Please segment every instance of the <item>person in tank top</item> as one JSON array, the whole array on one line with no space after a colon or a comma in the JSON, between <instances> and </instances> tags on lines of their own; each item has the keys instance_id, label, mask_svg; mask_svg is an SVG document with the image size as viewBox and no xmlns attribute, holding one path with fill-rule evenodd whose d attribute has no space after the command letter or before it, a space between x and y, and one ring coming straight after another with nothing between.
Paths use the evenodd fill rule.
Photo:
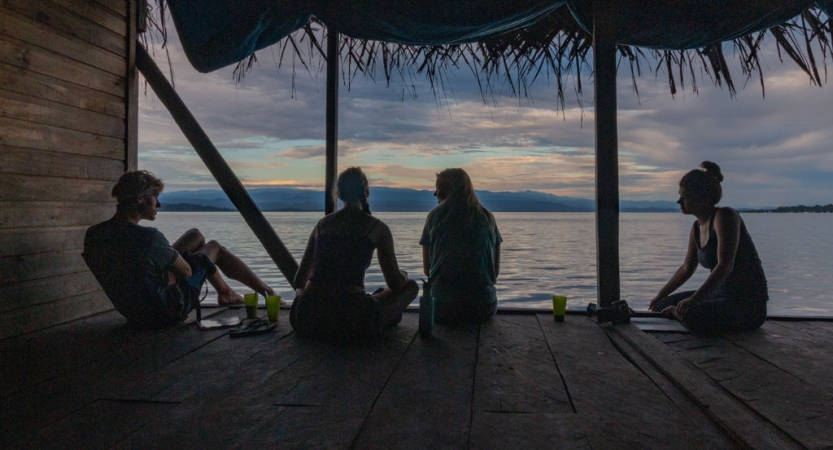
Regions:
<instances>
[{"instance_id":1,"label":"person in tank top","mask_svg":"<svg viewBox=\"0 0 833 450\"><path fill-rule=\"evenodd\" d=\"M399 268L394 249L393 237L387 225L371 215L367 199L369 192L367 178L359 167L352 167L339 174L337 185L338 198L344 203L342 208L320 220L311 233L294 282L297 289L290 316L292 327L300 336L347 337L361 335L370 336L379 334L386 327L398 324L404 310L417 295L419 288L415 281L408 279L407 273ZM375 250L387 286L366 294L364 282L365 273L371 262Z\"/></svg>"},{"instance_id":2,"label":"person in tank top","mask_svg":"<svg viewBox=\"0 0 833 450\"><path fill-rule=\"evenodd\" d=\"M721 184L723 177L719 165L705 160L701 165L702 170L692 170L683 177L680 183L678 202L683 213L693 215L697 218L691 229L686 257L682 265L651 301L649 308L682 321L691 331L704 333L749 330L760 327L767 318L767 304L768 298L767 281L755 246L739 213L732 208L716 206L722 196ZM672 294L694 274L698 264L710 270L710 274L698 290Z\"/></svg>"}]
</instances>

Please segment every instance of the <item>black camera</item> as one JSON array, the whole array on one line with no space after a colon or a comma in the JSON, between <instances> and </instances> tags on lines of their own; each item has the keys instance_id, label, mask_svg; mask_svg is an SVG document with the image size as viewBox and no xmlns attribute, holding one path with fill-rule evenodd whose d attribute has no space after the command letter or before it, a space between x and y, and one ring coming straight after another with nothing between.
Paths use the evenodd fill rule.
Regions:
<instances>
[{"instance_id":1,"label":"black camera","mask_svg":"<svg viewBox=\"0 0 833 450\"><path fill-rule=\"evenodd\" d=\"M588 316L596 315L598 323L610 322L615 325L629 323L632 311L625 300L614 301L609 307L597 308L595 303L590 303L587 308L587 312Z\"/></svg>"}]
</instances>

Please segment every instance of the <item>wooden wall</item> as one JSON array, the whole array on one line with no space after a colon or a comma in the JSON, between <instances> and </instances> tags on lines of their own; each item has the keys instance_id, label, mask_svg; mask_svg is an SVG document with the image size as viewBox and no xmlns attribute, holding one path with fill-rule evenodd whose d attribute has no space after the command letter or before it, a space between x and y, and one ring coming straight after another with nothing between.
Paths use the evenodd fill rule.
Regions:
<instances>
[{"instance_id":1,"label":"wooden wall","mask_svg":"<svg viewBox=\"0 0 833 450\"><path fill-rule=\"evenodd\" d=\"M135 0L0 0L0 339L79 318L113 308L81 257L85 228L110 217L115 209L109 191L122 173L136 165L136 82L131 58L135 51Z\"/></svg>"}]
</instances>

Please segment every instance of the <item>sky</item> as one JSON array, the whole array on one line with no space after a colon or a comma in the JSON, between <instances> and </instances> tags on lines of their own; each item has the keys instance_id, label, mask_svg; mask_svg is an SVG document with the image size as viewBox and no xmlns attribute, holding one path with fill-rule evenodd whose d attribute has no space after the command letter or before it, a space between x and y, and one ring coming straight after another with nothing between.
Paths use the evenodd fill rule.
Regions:
<instances>
[{"instance_id":1,"label":"sky","mask_svg":"<svg viewBox=\"0 0 833 450\"><path fill-rule=\"evenodd\" d=\"M738 93L734 98L701 73L696 94L689 85L672 97L665 74L644 73L637 81L638 94L634 92L629 68L621 66L618 76L618 117L620 193L621 200L676 200L679 178L704 160L717 161L723 171L724 206L747 207L827 204L833 202L833 82L815 87L790 59L781 64L773 45L766 46L761 58L765 79L765 97L756 77L747 83L738 66L731 65ZM446 167L462 167L471 175L476 189L496 191L534 190L562 196L594 198L594 126L592 78L583 73L584 95L579 99L567 88L565 109L556 102L554 85L545 78L535 81L528 98L495 95L485 103L472 73L465 67L449 74L449 86L436 97L425 80L417 77L413 86L394 79L388 87L384 80L357 78L339 87L339 169L357 165L365 170L372 186L433 189L436 173ZM178 93L246 187L290 186L323 190L326 78L324 70L297 68L293 76L291 57L278 69L272 48L258 52L259 63L239 83L233 78L233 66L203 75L190 66L171 26L169 48ZM220 189L152 90L143 84L140 92L139 129L139 168L152 171L166 182L166 191ZM153 56L165 74L169 75L166 54L156 46Z\"/></svg>"}]
</instances>

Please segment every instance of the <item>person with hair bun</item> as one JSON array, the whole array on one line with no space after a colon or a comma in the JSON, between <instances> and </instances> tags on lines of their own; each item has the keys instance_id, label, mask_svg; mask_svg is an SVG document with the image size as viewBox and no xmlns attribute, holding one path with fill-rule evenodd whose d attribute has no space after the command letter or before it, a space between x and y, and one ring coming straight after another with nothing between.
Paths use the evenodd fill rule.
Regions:
<instances>
[{"instance_id":1,"label":"person with hair bun","mask_svg":"<svg viewBox=\"0 0 833 450\"><path fill-rule=\"evenodd\" d=\"M692 215L696 217L689 236L687 253L683 264L650 302L649 309L680 320L693 332L710 333L714 332L751 330L760 327L767 318L768 291L766 278L758 254L744 223L737 211L731 208L716 206L723 196L720 183L724 180L720 168L715 162L705 161L701 165L701 170L691 170L681 180L679 186L679 202L683 214ZM710 270L710 274L698 290L672 294L694 274L698 264Z\"/></svg>"},{"instance_id":2,"label":"person with hair bun","mask_svg":"<svg viewBox=\"0 0 833 450\"><path fill-rule=\"evenodd\" d=\"M155 220L160 203L157 198L164 188L164 183L150 172L142 170L128 172L121 176L111 193L117 202L116 212L112 218L89 228L85 236L83 258L115 307L128 321L133 328L160 328L180 323L197 306L201 289L206 279L218 293L217 302L222 305L243 303L243 299L224 280L217 267L226 275L263 294L274 294L273 290L257 277L245 263L216 241L207 241L198 229L190 229L171 245L158 229L137 225L142 220Z\"/></svg>"},{"instance_id":3,"label":"person with hair bun","mask_svg":"<svg viewBox=\"0 0 833 450\"><path fill-rule=\"evenodd\" d=\"M399 269L394 249L393 237L387 225L371 215L368 202L369 190L367 178L359 167L351 167L340 173L337 182L337 195L344 205L341 209L322 218L313 229L294 280L296 295L290 314L290 321L297 335L307 337L337 337L374 336L380 334L384 328L398 324L407 305L411 303L419 291L418 283L409 279L405 271ZM364 278L373 256L375 250L387 286L369 294L365 291Z\"/></svg>"},{"instance_id":4,"label":"person with hair bun","mask_svg":"<svg viewBox=\"0 0 833 450\"><path fill-rule=\"evenodd\" d=\"M420 241L423 251L423 269L428 278L423 295L434 299L435 319L438 323L480 323L490 319L496 313L497 303L495 283L499 273L501 236L493 215L481 205L476 195L469 175L462 168L448 168L437 174L434 194L439 204L428 214Z\"/></svg>"}]
</instances>

